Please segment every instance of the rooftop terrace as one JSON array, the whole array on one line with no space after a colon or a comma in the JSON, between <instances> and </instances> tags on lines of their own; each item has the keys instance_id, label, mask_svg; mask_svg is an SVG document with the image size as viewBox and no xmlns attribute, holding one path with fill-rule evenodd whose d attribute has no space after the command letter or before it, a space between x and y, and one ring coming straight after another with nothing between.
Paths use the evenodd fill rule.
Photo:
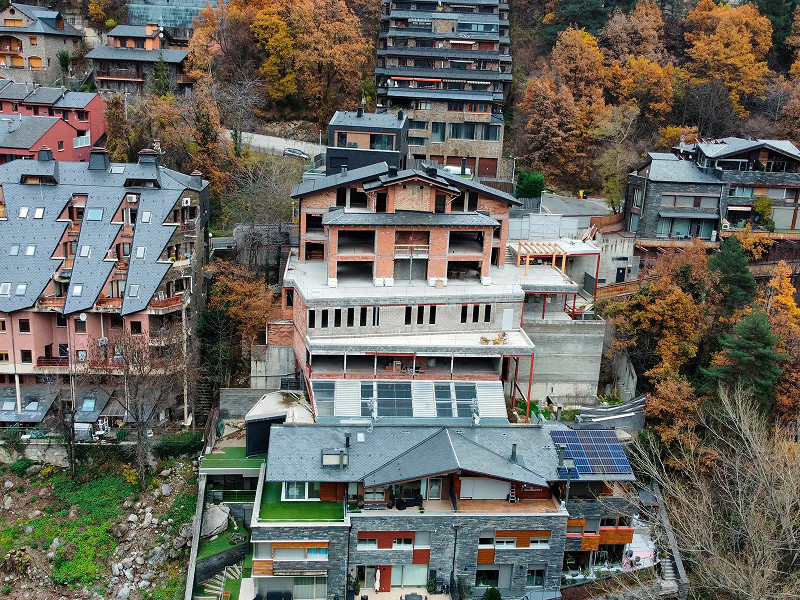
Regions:
<instances>
[{"instance_id":1,"label":"rooftop terrace","mask_svg":"<svg viewBox=\"0 0 800 600\"><path fill-rule=\"evenodd\" d=\"M266 482L262 480L259 484L263 486L258 517L258 523L281 522L338 522L344 520L344 502L312 501L281 501L281 482Z\"/></svg>"},{"instance_id":2,"label":"rooftop terrace","mask_svg":"<svg viewBox=\"0 0 800 600\"><path fill-rule=\"evenodd\" d=\"M225 446L216 448L213 452L204 456L201 461L200 468L200 474L222 475L227 474L240 474L250 477L254 477L258 476L261 465L266 459L266 455L257 457L250 458L246 457L246 451L244 447L238 446Z\"/></svg>"}]
</instances>

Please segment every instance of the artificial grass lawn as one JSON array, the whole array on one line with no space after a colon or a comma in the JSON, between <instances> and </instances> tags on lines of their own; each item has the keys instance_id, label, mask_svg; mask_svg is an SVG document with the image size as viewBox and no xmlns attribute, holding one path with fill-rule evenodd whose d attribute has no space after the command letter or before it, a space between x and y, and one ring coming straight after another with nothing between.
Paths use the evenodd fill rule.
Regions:
<instances>
[{"instance_id":1,"label":"artificial grass lawn","mask_svg":"<svg viewBox=\"0 0 800 600\"><path fill-rule=\"evenodd\" d=\"M224 467L231 468L259 468L266 458L265 456L250 458L246 458L246 449L243 447L223 447L217 452L205 455L201 463L201 468L220 468Z\"/></svg>"},{"instance_id":2,"label":"artificial grass lawn","mask_svg":"<svg viewBox=\"0 0 800 600\"><path fill-rule=\"evenodd\" d=\"M244 529L241 523L237 522L238 528L238 532L234 528L233 522L229 520L228 529L213 540L203 540L198 548L197 561L201 560L220 553L233 547L229 540L230 536L234 533L240 533L244 535L246 539L243 543L247 543L249 538L248 532Z\"/></svg>"},{"instance_id":3,"label":"artificial grass lawn","mask_svg":"<svg viewBox=\"0 0 800 600\"><path fill-rule=\"evenodd\" d=\"M301 501L281 502L281 482L265 482L263 490L259 514L259 521L341 521L344 517L343 503L339 502L313 501Z\"/></svg>"},{"instance_id":4,"label":"artificial grass lawn","mask_svg":"<svg viewBox=\"0 0 800 600\"><path fill-rule=\"evenodd\" d=\"M225 581L224 592L229 592L231 600L238 600L239 598L241 583L241 578L232 579L228 578Z\"/></svg>"}]
</instances>

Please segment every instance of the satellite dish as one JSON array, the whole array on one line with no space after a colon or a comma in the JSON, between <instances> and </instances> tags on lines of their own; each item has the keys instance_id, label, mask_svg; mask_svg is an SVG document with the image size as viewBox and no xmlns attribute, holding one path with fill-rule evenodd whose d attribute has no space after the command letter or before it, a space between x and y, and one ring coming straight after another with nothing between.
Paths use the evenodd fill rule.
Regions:
<instances>
[{"instance_id":1,"label":"satellite dish","mask_svg":"<svg viewBox=\"0 0 800 600\"><path fill-rule=\"evenodd\" d=\"M87 318L87 317L86 313L80 313L79 317L79 320L85 322Z\"/></svg>"}]
</instances>

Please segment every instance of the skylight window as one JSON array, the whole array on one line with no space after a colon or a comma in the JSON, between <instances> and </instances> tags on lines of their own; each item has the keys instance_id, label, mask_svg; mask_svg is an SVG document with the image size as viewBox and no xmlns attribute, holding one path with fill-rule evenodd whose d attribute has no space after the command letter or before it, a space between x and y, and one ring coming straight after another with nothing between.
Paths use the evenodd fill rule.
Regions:
<instances>
[{"instance_id":1,"label":"skylight window","mask_svg":"<svg viewBox=\"0 0 800 600\"><path fill-rule=\"evenodd\" d=\"M12 411L16 409L16 404L15 399L11 398L6 398L3 400L2 409L4 411Z\"/></svg>"},{"instance_id":2,"label":"skylight window","mask_svg":"<svg viewBox=\"0 0 800 600\"><path fill-rule=\"evenodd\" d=\"M135 257L138 259L144 259L145 257L146 251L146 247L142 246L138 246L135 250Z\"/></svg>"},{"instance_id":3,"label":"skylight window","mask_svg":"<svg viewBox=\"0 0 800 600\"><path fill-rule=\"evenodd\" d=\"M131 297L138 298L139 294L139 288L140 288L139 284L131 284L128 288L128 296Z\"/></svg>"},{"instance_id":4,"label":"skylight window","mask_svg":"<svg viewBox=\"0 0 800 600\"><path fill-rule=\"evenodd\" d=\"M141 219L141 223L150 223L151 221L151 216L152 216L150 211L143 211L142 214Z\"/></svg>"},{"instance_id":5,"label":"skylight window","mask_svg":"<svg viewBox=\"0 0 800 600\"><path fill-rule=\"evenodd\" d=\"M0 296L8 296L10 295L10 291L11 285L9 282L4 282L0 283Z\"/></svg>"},{"instance_id":6,"label":"skylight window","mask_svg":"<svg viewBox=\"0 0 800 600\"><path fill-rule=\"evenodd\" d=\"M25 411L29 411L33 412L39 410L39 401L37 400L33 400L26 405L23 410Z\"/></svg>"},{"instance_id":7,"label":"skylight window","mask_svg":"<svg viewBox=\"0 0 800 600\"><path fill-rule=\"evenodd\" d=\"M23 296L26 294L27 288L27 284L23 283L22 284L18 284L16 287L16 296Z\"/></svg>"},{"instance_id":8,"label":"skylight window","mask_svg":"<svg viewBox=\"0 0 800 600\"><path fill-rule=\"evenodd\" d=\"M34 256L35 254L36 246L34 245L28 245L25 250L25 255L28 256Z\"/></svg>"},{"instance_id":9,"label":"skylight window","mask_svg":"<svg viewBox=\"0 0 800 600\"><path fill-rule=\"evenodd\" d=\"M124 173L125 167L125 165L112 165L110 169L110 173L113 174L120 174Z\"/></svg>"},{"instance_id":10,"label":"skylight window","mask_svg":"<svg viewBox=\"0 0 800 600\"><path fill-rule=\"evenodd\" d=\"M19 218L21 219L25 219L28 217L29 207L23 206L19 208Z\"/></svg>"},{"instance_id":11,"label":"skylight window","mask_svg":"<svg viewBox=\"0 0 800 600\"><path fill-rule=\"evenodd\" d=\"M86 212L86 217L87 221L101 221L103 217L103 208L88 208Z\"/></svg>"},{"instance_id":12,"label":"skylight window","mask_svg":"<svg viewBox=\"0 0 800 600\"><path fill-rule=\"evenodd\" d=\"M79 256L88 258L91 254L91 246L89 245L82 245L80 249L80 251Z\"/></svg>"},{"instance_id":13,"label":"skylight window","mask_svg":"<svg viewBox=\"0 0 800 600\"><path fill-rule=\"evenodd\" d=\"M95 410L96 400L95 398L83 398L82 411L87 412L91 412Z\"/></svg>"},{"instance_id":14,"label":"skylight window","mask_svg":"<svg viewBox=\"0 0 800 600\"><path fill-rule=\"evenodd\" d=\"M18 244L14 244L10 246L9 255L13 256L17 256L19 254L19 250L20 246Z\"/></svg>"},{"instance_id":15,"label":"skylight window","mask_svg":"<svg viewBox=\"0 0 800 600\"><path fill-rule=\"evenodd\" d=\"M82 289L83 285L81 284L74 284L73 287L73 296L80 297L82 294Z\"/></svg>"},{"instance_id":16,"label":"skylight window","mask_svg":"<svg viewBox=\"0 0 800 600\"><path fill-rule=\"evenodd\" d=\"M44 214L44 208L42 207L36 207L35 210L34 215L34 219L42 219Z\"/></svg>"}]
</instances>

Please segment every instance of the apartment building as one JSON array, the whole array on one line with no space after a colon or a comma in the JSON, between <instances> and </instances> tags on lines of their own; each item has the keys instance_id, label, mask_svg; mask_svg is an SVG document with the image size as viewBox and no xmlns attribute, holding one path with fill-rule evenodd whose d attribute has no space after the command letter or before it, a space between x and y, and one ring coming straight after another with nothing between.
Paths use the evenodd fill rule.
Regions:
<instances>
[{"instance_id":1,"label":"apartment building","mask_svg":"<svg viewBox=\"0 0 800 600\"><path fill-rule=\"evenodd\" d=\"M447 425L447 418L409 417L397 424L365 419L322 425L272 425L266 464L262 469L250 524L253 547L252 578L241 583L263 597L291 597L303 600L346 598L346 591L358 588L367 596L380 592L423 593L430 578L438 592L464 578L478 598L488 587L497 587L505 597L559 598L563 575L591 569L618 569L624 552L633 540L632 507L625 495L634 477L614 431L573 431L557 422L515 427L509 424ZM378 411L394 401L378 397Z\"/></svg>"},{"instance_id":2,"label":"apartment building","mask_svg":"<svg viewBox=\"0 0 800 600\"><path fill-rule=\"evenodd\" d=\"M761 226L753 209L754 199L761 197L770 198L772 205L772 218L776 232L792 232L800 228L798 209L800 202L800 151L792 142L785 140L751 140L730 137L676 148L670 153L649 153L645 164L629 175L625 210L627 228L642 248L685 244L695 237L712 244L717 241L720 235L752 223L755 229Z\"/></svg>"},{"instance_id":3,"label":"apartment building","mask_svg":"<svg viewBox=\"0 0 800 600\"><path fill-rule=\"evenodd\" d=\"M49 84L61 78L62 73L57 57L58 52L65 50L71 54L78 47L83 36L81 32L65 21L61 13L50 8L16 3L12 3L0 11L0 77L30 83Z\"/></svg>"},{"instance_id":4,"label":"apartment building","mask_svg":"<svg viewBox=\"0 0 800 600\"><path fill-rule=\"evenodd\" d=\"M102 91L141 93L147 89L148 81L152 76L154 64L163 59L166 65L177 94L185 95L191 91L192 80L184 71L185 63L189 53L187 49L175 48L171 36L157 25L150 23L142 26L118 25L108 33L108 45L99 46L90 51L86 57L93 62L98 88Z\"/></svg>"},{"instance_id":5,"label":"apartment building","mask_svg":"<svg viewBox=\"0 0 800 600\"><path fill-rule=\"evenodd\" d=\"M360 107L356 112L337 111L331 119L328 129L328 146L325 152L326 175L330 175L339 172L343 169L354 169L382 162L399 169L405 169L408 156L408 119L401 110L396 115L384 113L367 113Z\"/></svg>"},{"instance_id":6,"label":"apartment building","mask_svg":"<svg viewBox=\"0 0 800 600\"><path fill-rule=\"evenodd\" d=\"M1 417L6 423L25 422L23 398L39 398L54 387L70 383L69 375L78 369L107 374L108 389L114 389L119 368L113 342L123 331L147 341L154 352L181 352L181 336L165 335L184 319L192 319L203 299L203 267L207 259L208 185L199 172L187 175L159 166L157 152L147 149L140 151L138 164L111 164L106 149L92 149L88 162L56 162L52 150L43 147L35 160L15 160L0 167L0 385L4 385L4 410L12 412ZM87 405L78 409L91 414L96 408Z\"/></svg>"},{"instance_id":7,"label":"apartment building","mask_svg":"<svg viewBox=\"0 0 800 600\"><path fill-rule=\"evenodd\" d=\"M72 143L75 152L68 160L88 161L90 146L103 140L107 130L105 117L106 101L97 93L69 91L62 87L55 88L15 82L3 79L0 83L0 114L58 117L76 129ZM32 146L37 149L46 142ZM57 146L48 142L53 149Z\"/></svg>"},{"instance_id":8,"label":"apartment building","mask_svg":"<svg viewBox=\"0 0 800 600\"><path fill-rule=\"evenodd\" d=\"M441 165L459 166L465 157L470 171L483 177L496 177L502 150L504 129L503 108L512 80L508 12L508 3L502 0L472 0L444 2L386 0L383 5L383 14L377 52L376 76L379 105L393 112L402 107L410 120L409 145L412 158L434 161Z\"/></svg>"}]
</instances>

